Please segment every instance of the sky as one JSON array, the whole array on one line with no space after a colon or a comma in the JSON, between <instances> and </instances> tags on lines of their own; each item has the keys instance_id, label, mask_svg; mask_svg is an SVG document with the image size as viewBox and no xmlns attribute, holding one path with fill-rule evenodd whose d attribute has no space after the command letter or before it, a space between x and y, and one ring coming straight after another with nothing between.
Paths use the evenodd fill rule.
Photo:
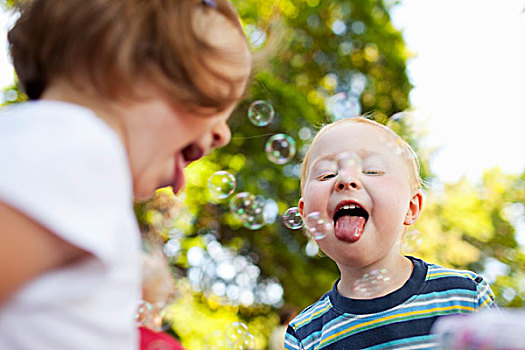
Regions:
<instances>
[{"instance_id":1,"label":"sky","mask_svg":"<svg viewBox=\"0 0 525 350\"><path fill-rule=\"evenodd\" d=\"M408 48L416 56L408 61L408 73L414 88L410 96L416 120L428 129L428 134L423 142L431 147L439 147L436 156L431 163L431 168L443 182L457 181L463 175L474 181L479 179L484 169L498 165L506 173L521 173L525 168L525 21L525 0L402 0L402 5L395 6L391 14L395 26L402 31Z\"/></svg>"},{"instance_id":2,"label":"sky","mask_svg":"<svg viewBox=\"0 0 525 350\"><path fill-rule=\"evenodd\" d=\"M395 5L391 14L395 26L402 31L409 50L414 55L408 62L408 74L414 87L410 96L414 117L422 129L427 129L427 135L422 141L423 146L437 149L435 156L431 161L431 168L441 182L457 181L463 175L474 181L479 179L484 169L499 166L505 173L521 173L525 168L525 43L525 0L401 0L401 5ZM7 57L5 33L8 25L7 15L3 11L0 15L0 89L13 81L13 73Z\"/></svg>"}]
</instances>

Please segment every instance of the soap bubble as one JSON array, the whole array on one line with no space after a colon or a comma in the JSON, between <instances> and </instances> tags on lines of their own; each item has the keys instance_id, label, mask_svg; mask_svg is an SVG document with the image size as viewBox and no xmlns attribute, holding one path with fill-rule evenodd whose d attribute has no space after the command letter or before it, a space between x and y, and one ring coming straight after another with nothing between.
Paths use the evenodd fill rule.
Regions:
<instances>
[{"instance_id":1,"label":"soap bubble","mask_svg":"<svg viewBox=\"0 0 525 350\"><path fill-rule=\"evenodd\" d=\"M312 212L306 216L305 221L305 225L307 229L315 240L320 240L324 238L333 231L332 219L327 217L322 216L319 212Z\"/></svg>"},{"instance_id":2,"label":"soap bubble","mask_svg":"<svg viewBox=\"0 0 525 350\"><path fill-rule=\"evenodd\" d=\"M282 216L284 225L289 228L295 230L300 229L303 225L303 221L299 211L299 208L295 207L289 207Z\"/></svg>"},{"instance_id":3,"label":"soap bubble","mask_svg":"<svg viewBox=\"0 0 525 350\"><path fill-rule=\"evenodd\" d=\"M370 272L366 273L359 279L354 282L353 286L353 290L355 294L362 298L368 298L377 296L386 289L390 281L390 278L387 270L383 268L379 270L371 270Z\"/></svg>"},{"instance_id":4,"label":"soap bubble","mask_svg":"<svg viewBox=\"0 0 525 350\"><path fill-rule=\"evenodd\" d=\"M422 243L423 240L422 240L420 232L417 230L410 230L405 233L402 239L400 247L400 251L404 254L409 254L415 252L419 248Z\"/></svg>"},{"instance_id":5,"label":"soap bubble","mask_svg":"<svg viewBox=\"0 0 525 350\"><path fill-rule=\"evenodd\" d=\"M255 349L255 340L253 335L248 331L248 327L242 322L234 322L228 326L225 331L225 337L227 342L233 349L242 350Z\"/></svg>"},{"instance_id":6,"label":"soap bubble","mask_svg":"<svg viewBox=\"0 0 525 350\"><path fill-rule=\"evenodd\" d=\"M263 100L257 100L252 103L249 108L248 113L248 117L251 123L258 127L262 127L267 125L273 120L274 116L274 109L272 105L268 102Z\"/></svg>"},{"instance_id":7,"label":"soap bubble","mask_svg":"<svg viewBox=\"0 0 525 350\"><path fill-rule=\"evenodd\" d=\"M256 196L248 192L242 192L234 196L230 202L230 208L235 218L241 222L247 229L255 230L260 228L265 225L264 212L265 199L261 196Z\"/></svg>"},{"instance_id":8,"label":"soap bubble","mask_svg":"<svg viewBox=\"0 0 525 350\"><path fill-rule=\"evenodd\" d=\"M248 333L246 333L244 337L240 340L234 343L232 349L235 350L255 350L255 338L252 334Z\"/></svg>"},{"instance_id":9,"label":"soap bubble","mask_svg":"<svg viewBox=\"0 0 525 350\"><path fill-rule=\"evenodd\" d=\"M230 196L235 190L236 184L236 180L234 176L230 173L226 171L217 171L209 178L208 183L208 188L211 195L214 199L224 199Z\"/></svg>"},{"instance_id":10,"label":"soap bubble","mask_svg":"<svg viewBox=\"0 0 525 350\"><path fill-rule=\"evenodd\" d=\"M152 304L146 301L142 300L139 304L135 316L136 323L140 326L146 327L155 331L163 331L168 329L171 327L172 317L170 313L166 303L158 303Z\"/></svg>"},{"instance_id":11,"label":"soap bubble","mask_svg":"<svg viewBox=\"0 0 525 350\"><path fill-rule=\"evenodd\" d=\"M266 143L265 148L266 153L269 160L276 164L283 164L287 163L295 156L296 150L296 145L295 140L291 137L285 134L276 134L270 137Z\"/></svg>"},{"instance_id":12,"label":"soap bubble","mask_svg":"<svg viewBox=\"0 0 525 350\"><path fill-rule=\"evenodd\" d=\"M142 299L139 303L135 316L135 320L138 326L139 325L140 326L146 323L152 309L152 305L148 302Z\"/></svg>"}]
</instances>

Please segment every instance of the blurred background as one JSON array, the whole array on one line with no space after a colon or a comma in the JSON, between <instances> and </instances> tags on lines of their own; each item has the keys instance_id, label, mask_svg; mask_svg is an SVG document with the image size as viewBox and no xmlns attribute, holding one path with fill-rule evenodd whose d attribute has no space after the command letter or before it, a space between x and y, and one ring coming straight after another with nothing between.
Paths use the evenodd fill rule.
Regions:
<instances>
[{"instance_id":1,"label":"blurred background","mask_svg":"<svg viewBox=\"0 0 525 350\"><path fill-rule=\"evenodd\" d=\"M403 244L404 252L447 267L472 270L484 276L491 284L501 307L522 308L525 302L525 98L525 45L525 3L521 0L362 0L358 1L284 0L274 1L234 0L255 55L265 58L256 67L249 94L231 117L232 143L189 167L186 172L188 183L183 195L175 197L169 188L161 189L148 203L136 203L136 213L148 243L144 250L160 245L175 277L177 292L162 315L169 325L162 328L178 337L187 349L201 349L227 336L233 324L254 337L257 349L266 349L271 330L279 324L279 310L290 307L300 309L310 305L330 289L339 275L335 264L320 253L314 240L309 240L295 215L283 221L282 215L300 199L299 176L302 156L321 124L365 113L396 130L417 150L422 166L422 175L426 184L424 213ZM6 104L23 101L8 57L5 34L17 13L11 10L14 0L1 3L0 73L1 103Z\"/></svg>"}]
</instances>

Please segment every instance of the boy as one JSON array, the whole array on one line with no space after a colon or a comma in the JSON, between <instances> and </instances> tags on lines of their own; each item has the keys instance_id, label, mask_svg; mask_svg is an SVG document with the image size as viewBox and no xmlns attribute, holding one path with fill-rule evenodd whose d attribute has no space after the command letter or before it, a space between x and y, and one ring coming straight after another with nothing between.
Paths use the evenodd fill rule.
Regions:
<instances>
[{"instance_id":1,"label":"boy","mask_svg":"<svg viewBox=\"0 0 525 350\"><path fill-rule=\"evenodd\" d=\"M399 244L406 227L415 223L420 215L423 201L418 161L412 148L391 130L376 122L363 118L353 118L339 121L326 126L317 134L305 156L301 179L302 197L298 204L303 218L315 212L333 224L326 236L318 241L320 247L338 266L341 276L332 289L317 302L306 309L289 324L285 341L285 349L374 349L407 348L428 349L436 346L435 338L430 333L432 325L438 317L451 314L471 313L493 305L494 296L487 283L473 272L447 269L399 253ZM345 163L343 154L350 155ZM373 281L373 276L382 277ZM370 288L366 288L368 278Z\"/></svg>"}]
</instances>

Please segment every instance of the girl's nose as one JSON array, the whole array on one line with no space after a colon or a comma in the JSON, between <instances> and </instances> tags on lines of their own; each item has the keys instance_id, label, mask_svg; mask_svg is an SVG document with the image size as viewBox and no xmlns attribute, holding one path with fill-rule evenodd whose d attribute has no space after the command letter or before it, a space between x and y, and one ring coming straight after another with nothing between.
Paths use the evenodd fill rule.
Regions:
<instances>
[{"instance_id":1,"label":"girl's nose","mask_svg":"<svg viewBox=\"0 0 525 350\"><path fill-rule=\"evenodd\" d=\"M231 136L231 131L229 127L226 122L221 122L216 125L215 126L212 131L212 141L211 148L217 148L222 147L226 145L230 142Z\"/></svg>"}]
</instances>

